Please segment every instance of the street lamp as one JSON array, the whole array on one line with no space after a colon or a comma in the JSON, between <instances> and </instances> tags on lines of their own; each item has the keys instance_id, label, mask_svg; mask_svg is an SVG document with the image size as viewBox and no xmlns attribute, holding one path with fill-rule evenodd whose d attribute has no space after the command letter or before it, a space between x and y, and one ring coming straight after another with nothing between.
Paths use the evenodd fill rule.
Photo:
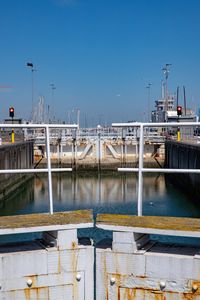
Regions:
<instances>
[{"instance_id":1,"label":"street lamp","mask_svg":"<svg viewBox=\"0 0 200 300\"><path fill-rule=\"evenodd\" d=\"M27 64L27 68L28 66L31 70L31 76L32 92L32 108L31 117L33 121L34 109L34 73L33 75L34 71L36 71L34 68L33 63L28 62Z\"/></svg>"},{"instance_id":2,"label":"street lamp","mask_svg":"<svg viewBox=\"0 0 200 300\"><path fill-rule=\"evenodd\" d=\"M52 90L52 119L53 117L52 121L55 121L55 116L54 113L55 115L54 108L54 91L56 88L54 84L55 83L51 83L50 85Z\"/></svg>"},{"instance_id":3,"label":"street lamp","mask_svg":"<svg viewBox=\"0 0 200 300\"><path fill-rule=\"evenodd\" d=\"M168 78L170 70L169 69L172 64L169 63L165 64L165 68L164 66L162 70L165 76L165 99L168 100Z\"/></svg>"},{"instance_id":4,"label":"street lamp","mask_svg":"<svg viewBox=\"0 0 200 300\"><path fill-rule=\"evenodd\" d=\"M148 106L147 104L148 110L147 116L147 120L149 123L151 119L150 114L150 88L152 84L153 83L148 83L147 87L146 87L148 90Z\"/></svg>"}]
</instances>

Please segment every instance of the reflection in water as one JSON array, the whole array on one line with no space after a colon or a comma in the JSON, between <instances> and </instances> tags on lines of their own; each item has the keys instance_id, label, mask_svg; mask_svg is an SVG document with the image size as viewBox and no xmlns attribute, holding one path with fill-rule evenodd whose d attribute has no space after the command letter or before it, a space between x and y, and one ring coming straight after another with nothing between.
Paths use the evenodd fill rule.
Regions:
<instances>
[{"instance_id":1,"label":"reflection in water","mask_svg":"<svg viewBox=\"0 0 200 300\"><path fill-rule=\"evenodd\" d=\"M102 174L94 173L78 174L70 173L54 173L52 179L54 203L54 211L62 211L81 209L94 209L94 214L102 212L108 213L137 214L137 175L129 173L125 174L114 172ZM160 215L198 217L200 214L200 209L185 195L171 185L164 175L156 174L146 174L144 177L143 200L143 211L144 215ZM47 176L39 174L35 176L22 187L18 191L15 195L11 197L1 204L1 215L19 214L39 212L49 212L48 186Z\"/></svg>"}]
</instances>

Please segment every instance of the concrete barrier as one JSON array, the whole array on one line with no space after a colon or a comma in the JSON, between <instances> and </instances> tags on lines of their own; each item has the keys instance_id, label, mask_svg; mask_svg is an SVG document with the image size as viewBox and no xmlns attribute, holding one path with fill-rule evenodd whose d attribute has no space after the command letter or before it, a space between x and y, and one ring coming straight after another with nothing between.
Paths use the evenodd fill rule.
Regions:
<instances>
[{"instance_id":1,"label":"concrete barrier","mask_svg":"<svg viewBox=\"0 0 200 300\"><path fill-rule=\"evenodd\" d=\"M43 240L6 245L1 245L0 250L0 299L33 300L46 300L48 299L53 300L57 299L82 300L80 299L89 300L94 299L94 276L93 272L94 260L94 248L91 246L86 246L78 244L77 229L89 227L93 226L92 211L77 211L75 212L55 213L54 215L44 214L4 217L0 217L0 235L33 232L43 232Z\"/></svg>"},{"instance_id":2,"label":"concrete barrier","mask_svg":"<svg viewBox=\"0 0 200 300\"><path fill-rule=\"evenodd\" d=\"M165 161L164 165L168 168L181 169L200 169L200 149L199 144L171 141L167 141L165 145ZM176 174L176 176L168 175L172 182L173 182L183 190L183 191L188 193L194 201L198 201L200 189L200 175L192 173L188 174L187 175L187 171L185 174Z\"/></svg>"},{"instance_id":3,"label":"concrete barrier","mask_svg":"<svg viewBox=\"0 0 200 300\"><path fill-rule=\"evenodd\" d=\"M200 299L200 247L183 246L172 244L165 244L151 241L148 234L158 234L200 237L200 219L195 219L160 217L144 217L113 215L98 215L96 224L98 228L113 231L113 240L111 248L99 249L96 250L96 255L97 291L96 289L97 300L134 300L158 300L163 300Z\"/></svg>"},{"instance_id":4,"label":"concrete barrier","mask_svg":"<svg viewBox=\"0 0 200 300\"><path fill-rule=\"evenodd\" d=\"M91 210L86 211L80 211L56 213L52 215L46 214L40 214L16 216L0 217L0 235L6 235L33 232L42 232L42 239L28 242L0 245L0 299L25 300L58 300L94 300L172 300L189 299L196 300L200 299L200 247L157 242L150 239L151 234L173 235L180 236L200 237L200 219L166 217L155 217L147 216L143 217L116 215L107 215L103 214L97 215L96 224L97 228L113 231L112 245L103 243L95 249L93 245L80 242L77 235L77 229L94 227L93 214Z\"/></svg>"},{"instance_id":5,"label":"concrete barrier","mask_svg":"<svg viewBox=\"0 0 200 300\"><path fill-rule=\"evenodd\" d=\"M9 169L28 169L33 168L34 160L33 141L29 141L25 142L19 142L19 143L0 145L0 169L4 170ZM18 187L28 179L32 175L18 174L0 174L0 201L6 198L10 193L15 191Z\"/></svg>"}]
</instances>

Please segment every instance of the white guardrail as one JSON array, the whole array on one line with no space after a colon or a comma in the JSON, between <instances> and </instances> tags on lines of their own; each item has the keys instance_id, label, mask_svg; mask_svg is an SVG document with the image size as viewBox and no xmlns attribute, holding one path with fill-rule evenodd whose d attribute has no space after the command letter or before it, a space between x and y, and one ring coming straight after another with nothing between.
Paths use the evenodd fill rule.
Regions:
<instances>
[{"instance_id":1,"label":"white guardrail","mask_svg":"<svg viewBox=\"0 0 200 300\"><path fill-rule=\"evenodd\" d=\"M137 212L138 216L142 216L142 201L143 179L143 173L151 172L170 173L200 173L200 169L186 169L148 168L144 168L143 165L144 141L145 137L143 132L148 128L174 128L185 126L189 127L191 126L196 127L200 126L200 122L183 122L175 123L177 122L169 123L140 123L134 122L132 123L113 123L111 127L122 128L135 128L139 129L139 164L138 168L118 168L119 171L134 172L138 172L138 195ZM78 129L78 124L0 124L0 128L7 128L30 129L41 129L45 130L46 149L47 157L47 168L39 169L8 169L0 170L0 174L13 173L48 173L48 184L49 196L50 210L50 214L53 214L53 203L52 180L52 172L61 172L72 171L72 168L51 168L50 149L50 129Z\"/></svg>"},{"instance_id":2,"label":"white guardrail","mask_svg":"<svg viewBox=\"0 0 200 300\"><path fill-rule=\"evenodd\" d=\"M64 129L62 128L69 129L77 129L79 125L73 124L68 125L62 124L0 124L0 128L12 128L10 129L17 128L24 129L29 128L33 129L35 128L40 129L44 129L45 131L46 148L47 162L47 168L41 169L10 169L0 170L0 174L11 173L44 173L48 173L48 184L49 198L50 214L53 214L53 199L52 182L52 178L51 173L54 172L61 172L72 171L72 168L51 168L50 149L50 139L49 130L53 128L53 129L57 128Z\"/></svg>"},{"instance_id":3,"label":"white guardrail","mask_svg":"<svg viewBox=\"0 0 200 300\"><path fill-rule=\"evenodd\" d=\"M144 168L143 164L144 144L144 129L149 128L159 128L157 127L164 128L174 128L187 127L192 127L190 126L196 127L200 126L200 122L184 122L156 123L138 123L134 122L132 123L114 123L113 122L112 127L122 128L133 127L139 128L140 135L139 136L139 163L138 168L118 168L118 171L127 172L138 172L138 191L137 212L138 216L142 216L142 200L143 194L142 196L143 188L143 173L154 173L152 172L161 173L200 173L200 169L180 169L158 168Z\"/></svg>"}]
</instances>

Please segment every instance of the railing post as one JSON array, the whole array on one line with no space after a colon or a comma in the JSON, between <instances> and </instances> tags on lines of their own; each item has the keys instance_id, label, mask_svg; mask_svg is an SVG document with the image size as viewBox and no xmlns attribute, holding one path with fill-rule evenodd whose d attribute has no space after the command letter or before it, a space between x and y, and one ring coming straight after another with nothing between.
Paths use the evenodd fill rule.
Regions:
<instances>
[{"instance_id":1,"label":"railing post","mask_svg":"<svg viewBox=\"0 0 200 300\"><path fill-rule=\"evenodd\" d=\"M139 148L139 163L138 180L138 201L137 206L138 216L142 216L142 209L143 185L143 175L142 171L143 167L143 161L144 145L144 129L143 124L140 124L140 131Z\"/></svg>"},{"instance_id":2,"label":"railing post","mask_svg":"<svg viewBox=\"0 0 200 300\"><path fill-rule=\"evenodd\" d=\"M52 185L52 181L51 166L50 149L49 131L49 129L48 124L45 128L46 130L46 146L47 160L48 176L48 184L49 198L50 210L50 214L53 214L53 198Z\"/></svg>"}]
</instances>

